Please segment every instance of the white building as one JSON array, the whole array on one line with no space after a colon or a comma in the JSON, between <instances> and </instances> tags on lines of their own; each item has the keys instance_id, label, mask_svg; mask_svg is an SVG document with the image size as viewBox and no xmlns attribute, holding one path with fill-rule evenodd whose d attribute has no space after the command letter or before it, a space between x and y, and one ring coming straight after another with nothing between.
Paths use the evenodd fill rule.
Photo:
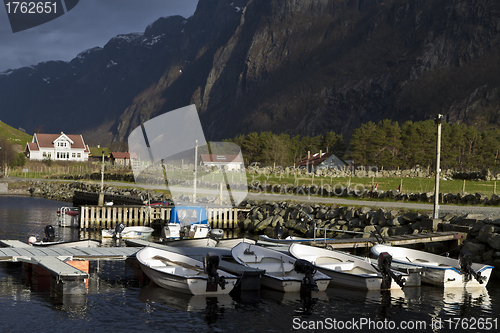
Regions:
<instances>
[{"instance_id":1,"label":"white building","mask_svg":"<svg viewBox=\"0 0 500 333\"><path fill-rule=\"evenodd\" d=\"M32 143L27 143L25 152L28 159L31 160L42 160L49 159L53 161L71 161L84 162L88 161L88 156L90 151L88 145L86 145L82 136L80 135L67 135L62 132L59 134L46 134L34 133Z\"/></svg>"},{"instance_id":2,"label":"white building","mask_svg":"<svg viewBox=\"0 0 500 333\"><path fill-rule=\"evenodd\" d=\"M202 161L205 166L215 167L220 168L227 168L227 170L241 170L243 167L243 162L240 155L236 155L214 154L201 154Z\"/></svg>"}]
</instances>

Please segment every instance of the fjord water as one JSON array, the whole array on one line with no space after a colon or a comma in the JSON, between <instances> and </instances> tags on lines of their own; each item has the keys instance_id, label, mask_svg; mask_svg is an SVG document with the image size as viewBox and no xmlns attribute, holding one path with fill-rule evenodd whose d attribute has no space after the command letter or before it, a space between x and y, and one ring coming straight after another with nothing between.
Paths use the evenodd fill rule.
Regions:
<instances>
[{"instance_id":1,"label":"fjord water","mask_svg":"<svg viewBox=\"0 0 500 333\"><path fill-rule=\"evenodd\" d=\"M467 290L459 289L445 289L428 286L384 293L355 291L340 287L329 287L326 292L312 295L312 299L305 298L298 294L286 294L265 290L256 293L212 298L185 295L162 289L147 282L134 260L124 261L91 263L91 276L87 295L80 297L52 297L48 285L29 283L20 263L0 263L0 326L3 332L19 332L27 330L41 332L94 332L98 331L125 332L263 332L314 331L351 328L355 331L405 332L410 331L439 332L464 331L467 325L476 328L468 331L486 331L488 321L492 324L491 331L497 331L500 324L500 285L497 274L493 276L487 288ZM14 239L26 242L29 236L36 234L43 237L43 229L48 224L54 225L56 235L66 240L74 240L81 236L77 229L59 227L56 212L58 208L68 204L37 198L0 196L0 239ZM425 327L414 328L417 322L425 323ZM400 325L408 325L405 330Z\"/></svg>"}]
</instances>

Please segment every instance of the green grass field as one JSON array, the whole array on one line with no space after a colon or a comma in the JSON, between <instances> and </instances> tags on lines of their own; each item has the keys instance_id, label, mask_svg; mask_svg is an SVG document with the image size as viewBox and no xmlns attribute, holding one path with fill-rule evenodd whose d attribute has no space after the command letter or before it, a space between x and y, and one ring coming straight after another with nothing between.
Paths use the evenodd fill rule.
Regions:
<instances>
[{"instance_id":1,"label":"green grass field","mask_svg":"<svg viewBox=\"0 0 500 333\"><path fill-rule=\"evenodd\" d=\"M300 185L309 185L314 184L319 186L324 185L330 185L338 188L350 186L352 188L359 184L364 186L366 190L371 190L378 182L378 190L382 191L397 190L401 184L401 193L413 193L434 192L435 181L434 178L360 178L356 177L348 178L322 177L306 178L282 177L282 178L274 176L267 177L263 175L257 176L248 176L249 183L254 180L259 181L263 184ZM495 185L496 181L468 181L458 180L445 180L441 179L439 185L440 193L460 193L464 192L471 193L479 192L489 197L494 193L498 193L500 189L496 189L496 185L500 186L500 181Z\"/></svg>"},{"instance_id":2,"label":"green grass field","mask_svg":"<svg viewBox=\"0 0 500 333\"><path fill-rule=\"evenodd\" d=\"M272 185L276 184L292 186L301 185L329 185L335 188L349 187L361 190L363 189L370 190L377 184L380 191L397 190L401 184L401 193L413 193L434 192L434 178L390 178L326 177L306 177L302 174L296 178L292 175L281 177L275 174L267 175L262 174L258 175L246 175L246 181L249 185L252 181L258 181L264 184ZM62 165L55 163L49 167L40 162L29 162L23 167L28 170L27 178L43 178L62 177L69 174L82 174L100 172L100 164L67 163ZM440 180L440 193L481 193L489 197L494 193L498 193L496 181L479 181L447 180ZM245 182L245 174L228 172L225 176L222 172L215 172L209 173L197 172L197 180L215 183L225 183L226 179L230 183L238 183ZM169 171L166 179L175 179L192 180L193 171ZM24 177L23 168L12 168L10 173L11 177ZM123 170L119 171L114 170L105 172L126 172Z\"/></svg>"}]
</instances>

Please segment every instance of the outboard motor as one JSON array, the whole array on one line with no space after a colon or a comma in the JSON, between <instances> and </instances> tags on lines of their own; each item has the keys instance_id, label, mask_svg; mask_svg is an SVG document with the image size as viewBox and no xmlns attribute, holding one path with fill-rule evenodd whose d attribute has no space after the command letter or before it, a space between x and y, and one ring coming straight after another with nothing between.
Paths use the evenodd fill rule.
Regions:
<instances>
[{"instance_id":1,"label":"outboard motor","mask_svg":"<svg viewBox=\"0 0 500 333\"><path fill-rule=\"evenodd\" d=\"M294 269L297 273L306 275L305 276L303 280L302 285L302 286L310 289L317 292L319 290L316 283L314 279L314 274L316 273L317 269L313 264L308 261L304 259L297 259L294 264Z\"/></svg>"},{"instance_id":2,"label":"outboard motor","mask_svg":"<svg viewBox=\"0 0 500 333\"><path fill-rule=\"evenodd\" d=\"M284 231L283 227L282 227L280 222L278 222L274 230L274 238L278 239L282 239Z\"/></svg>"},{"instance_id":3,"label":"outboard motor","mask_svg":"<svg viewBox=\"0 0 500 333\"><path fill-rule=\"evenodd\" d=\"M119 237L119 236L123 231L125 228L125 226L123 222L119 223L115 228L115 237Z\"/></svg>"},{"instance_id":4,"label":"outboard motor","mask_svg":"<svg viewBox=\"0 0 500 333\"><path fill-rule=\"evenodd\" d=\"M187 226L181 226L179 233L179 235L181 239L186 237L186 238L190 236L190 225L185 225Z\"/></svg>"},{"instance_id":5,"label":"outboard motor","mask_svg":"<svg viewBox=\"0 0 500 333\"><path fill-rule=\"evenodd\" d=\"M53 242L55 239L55 233L54 229L51 225L47 225L44 230L45 232L45 238L42 240L45 242Z\"/></svg>"},{"instance_id":6,"label":"outboard motor","mask_svg":"<svg viewBox=\"0 0 500 333\"><path fill-rule=\"evenodd\" d=\"M471 275L472 276L477 280L479 284L482 284L486 278L481 276L481 272L477 272L477 273L473 270L471 266L472 264L472 255L470 252L466 251L462 251L459 256L459 260L460 272L465 275L464 276L464 282L468 282L472 279Z\"/></svg>"},{"instance_id":7,"label":"outboard motor","mask_svg":"<svg viewBox=\"0 0 500 333\"><path fill-rule=\"evenodd\" d=\"M226 282L224 278L218 275L218 271L220 259L218 255L213 253L207 253L204 262L204 271L208 276L207 287L206 291L217 291L218 284L224 291Z\"/></svg>"},{"instance_id":8,"label":"outboard motor","mask_svg":"<svg viewBox=\"0 0 500 333\"><path fill-rule=\"evenodd\" d=\"M168 241L166 240L170 239L170 230L168 226L169 225L164 225L164 226L161 230L160 241L163 242Z\"/></svg>"},{"instance_id":9,"label":"outboard motor","mask_svg":"<svg viewBox=\"0 0 500 333\"><path fill-rule=\"evenodd\" d=\"M384 252L379 255L378 260L378 269L382 276L382 283L381 288L382 290L391 288L391 283L393 279L402 289L406 280L401 276L396 275L391 269L392 257L388 252Z\"/></svg>"},{"instance_id":10,"label":"outboard motor","mask_svg":"<svg viewBox=\"0 0 500 333\"><path fill-rule=\"evenodd\" d=\"M221 229L211 229L209 235L210 237L218 239L222 238L224 234L224 231Z\"/></svg>"}]
</instances>

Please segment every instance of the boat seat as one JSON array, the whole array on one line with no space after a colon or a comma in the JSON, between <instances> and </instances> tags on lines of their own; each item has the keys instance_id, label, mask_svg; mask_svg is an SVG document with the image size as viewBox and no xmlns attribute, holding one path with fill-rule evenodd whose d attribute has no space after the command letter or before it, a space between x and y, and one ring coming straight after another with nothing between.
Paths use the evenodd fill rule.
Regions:
<instances>
[{"instance_id":1,"label":"boat seat","mask_svg":"<svg viewBox=\"0 0 500 333\"><path fill-rule=\"evenodd\" d=\"M147 265L150 267L163 267L167 266L160 260L156 260L155 259L147 261Z\"/></svg>"},{"instance_id":2,"label":"boat seat","mask_svg":"<svg viewBox=\"0 0 500 333\"><path fill-rule=\"evenodd\" d=\"M415 259L412 261L416 261L424 263L429 263L429 261L424 259Z\"/></svg>"},{"instance_id":3,"label":"boat seat","mask_svg":"<svg viewBox=\"0 0 500 333\"><path fill-rule=\"evenodd\" d=\"M342 260L341 260L337 258L326 256L322 256L324 257L317 257L315 261L314 261L316 265L331 264L338 263L342 263Z\"/></svg>"},{"instance_id":4,"label":"boat seat","mask_svg":"<svg viewBox=\"0 0 500 333\"><path fill-rule=\"evenodd\" d=\"M332 270L339 271L349 271L353 269L354 269L354 262L343 262L341 263L336 263L322 264L318 265L318 267Z\"/></svg>"},{"instance_id":5,"label":"boat seat","mask_svg":"<svg viewBox=\"0 0 500 333\"><path fill-rule=\"evenodd\" d=\"M416 259L412 261L414 262L412 263L422 263L427 265L438 266L438 263L436 262L429 262L428 260L422 259Z\"/></svg>"},{"instance_id":6,"label":"boat seat","mask_svg":"<svg viewBox=\"0 0 500 333\"><path fill-rule=\"evenodd\" d=\"M289 263L283 263L283 267L280 262L271 263L267 262L269 263L248 263L247 262L248 266L265 270L267 272L265 273L274 272L283 272L281 271L289 272L293 270L294 269L294 265Z\"/></svg>"}]
</instances>

